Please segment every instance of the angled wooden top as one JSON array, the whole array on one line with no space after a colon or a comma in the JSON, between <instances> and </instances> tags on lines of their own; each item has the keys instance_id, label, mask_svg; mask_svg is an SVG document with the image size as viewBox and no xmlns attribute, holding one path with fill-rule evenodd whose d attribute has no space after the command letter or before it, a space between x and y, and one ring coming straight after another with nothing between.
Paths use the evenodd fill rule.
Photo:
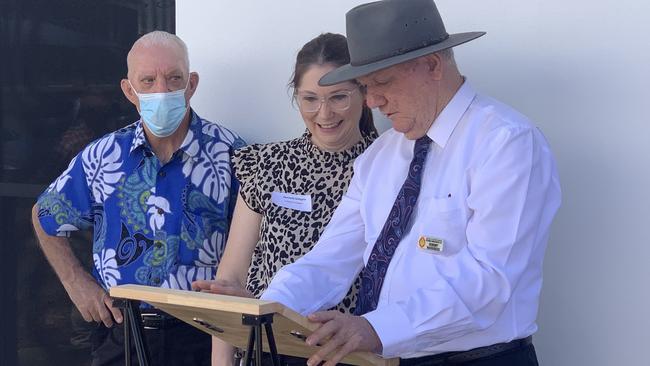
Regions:
<instances>
[{"instance_id":1,"label":"angled wooden top","mask_svg":"<svg viewBox=\"0 0 650 366\"><path fill-rule=\"evenodd\" d=\"M158 303L180 305L189 307L254 315L262 315L280 312L286 307L276 302L231 296L189 291L169 289L148 286L136 285L123 285L110 288L110 297L130 299L143 301L147 303Z\"/></svg>"},{"instance_id":2,"label":"angled wooden top","mask_svg":"<svg viewBox=\"0 0 650 366\"><path fill-rule=\"evenodd\" d=\"M250 328L242 324L243 315L260 315L273 314L273 331L278 351L282 354L307 358L319 350L319 346L309 346L304 342L305 338L318 328L319 324L311 322L306 318L279 303L261 300L189 291L168 289L136 285L121 285L110 289L110 295L115 298L121 298L142 301L152 305L181 320L201 330L238 347L245 349L248 343ZM370 365L395 366L399 364L399 359L384 359L374 354L366 352L357 352L349 354L342 362L355 365ZM263 337L263 349L268 352L269 348L265 337Z\"/></svg>"}]
</instances>

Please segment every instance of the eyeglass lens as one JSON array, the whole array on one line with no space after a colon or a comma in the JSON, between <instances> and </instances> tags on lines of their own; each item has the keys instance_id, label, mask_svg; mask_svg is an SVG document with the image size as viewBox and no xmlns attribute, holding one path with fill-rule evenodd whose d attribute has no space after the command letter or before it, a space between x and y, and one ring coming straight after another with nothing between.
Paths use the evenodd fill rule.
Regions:
<instances>
[{"instance_id":1,"label":"eyeglass lens","mask_svg":"<svg viewBox=\"0 0 650 366\"><path fill-rule=\"evenodd\" d=\"M319 97L315 95L307 94L298 94L298 101L301 109L305 112L315 112L319 110L324 102L326 101L331 109L340 111L348 109L350 105L350 92L340 92L324 97Z\"/></svg>"}]
</instances>

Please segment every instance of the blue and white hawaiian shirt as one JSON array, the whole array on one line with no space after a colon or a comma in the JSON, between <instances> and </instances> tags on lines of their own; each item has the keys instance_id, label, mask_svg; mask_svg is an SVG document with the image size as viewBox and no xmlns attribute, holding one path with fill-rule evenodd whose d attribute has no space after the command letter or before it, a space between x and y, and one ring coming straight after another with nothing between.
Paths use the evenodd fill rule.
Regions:
<instances>
[{"instance_id":1,"label":"blue and white hawaiian shirt","mask_svg":"<svg viewBox=\"0 0 650 366\"><path fill-rule=\"evenodd\" d=\"M239 136L221 126L202 119L192 111L192 119L186 138L168 163L162 165L152 152L140 121L105 136L90 144L70 162L69 166L46 190L38 199L39 217L42 227L48 235L67 236L72 231L94 229L93 249L94 276L105 289L122 284L138 284L177 289L189 289L192 281L200 279L213 279L224 248L237 192L238 185L231 169L230 156L233 150L246 144Z\"/></svg>"}]
</instances>

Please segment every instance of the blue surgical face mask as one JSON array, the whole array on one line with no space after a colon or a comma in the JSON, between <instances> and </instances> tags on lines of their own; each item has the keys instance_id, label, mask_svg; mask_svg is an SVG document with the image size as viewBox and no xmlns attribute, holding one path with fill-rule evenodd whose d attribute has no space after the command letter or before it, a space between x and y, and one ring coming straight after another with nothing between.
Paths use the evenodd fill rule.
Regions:
<instances>
[{"instance_id":1,"label":"blue surgical face mask","mask_svg":"<svg viewBox=\"0 0 650 366\"><path fill-rule=\"evenodd\" d=\"M187 110L185 98L185 91L187 86L183 89L172 92L162 93L138 93L131 84L131 87L139 99L140 109L140 113L142 120L153 135L160 137L167 137L174 133L178 128Z\"/></svg>"}]
</instances>

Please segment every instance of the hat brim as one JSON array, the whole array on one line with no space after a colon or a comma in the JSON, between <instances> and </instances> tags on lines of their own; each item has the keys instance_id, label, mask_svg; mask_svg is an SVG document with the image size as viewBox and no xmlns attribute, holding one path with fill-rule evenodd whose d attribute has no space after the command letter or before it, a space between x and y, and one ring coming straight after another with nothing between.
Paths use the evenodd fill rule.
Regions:
<instances>
[{"instance_id":1,"label":"hat brim","mask_svg":"<svg viewBox=\"0 0 650 366\"><path fill-rule=\"evenodd\" d=\"M321 86L329 86L354 79L395 65L404 62L432 53L444 50L470 41L486 34L485 32L468 32L464 33L451 34L446 40L438 43L402 54L364 65L356 66L349 64L336 68L323 76L318 83Z\"/></svg>"}]
</instances>

